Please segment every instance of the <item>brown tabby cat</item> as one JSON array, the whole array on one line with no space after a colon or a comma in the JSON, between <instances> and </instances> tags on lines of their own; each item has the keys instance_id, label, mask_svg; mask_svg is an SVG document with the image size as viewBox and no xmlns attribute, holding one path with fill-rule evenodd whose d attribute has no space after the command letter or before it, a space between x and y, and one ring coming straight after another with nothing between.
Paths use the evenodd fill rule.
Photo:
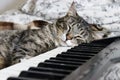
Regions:
<instances>
[{"instance_id":1,"label":"brown tabby cat","mask_svg":"<svg viewBox=\"0 0 120 80\"><path fill-rule=\"evenodd\" d=\"M57 47L58 46L74 46L84 42L89 42L93 40L98 39L98 36L96 35L97 31L104 31L104 28L103 28L98 25L90 24L88 23L82 18L78 15L76 10L75 9L74 3L73 3L68 12L64 17L58 19L53 23L51 24L47 22L43 21L40 23L42 21L37 21L37 20L30 23L29 23L28 27L30 27L30 29L26 30L12 30L0 31L0 68L3 68L19 62L23 59L27 59L33 57L49 50ZM30 30L33 26L36 27L40 28L38 29ZM106 32L107 34L107 31Z\"/></svg>"}]
</instances>

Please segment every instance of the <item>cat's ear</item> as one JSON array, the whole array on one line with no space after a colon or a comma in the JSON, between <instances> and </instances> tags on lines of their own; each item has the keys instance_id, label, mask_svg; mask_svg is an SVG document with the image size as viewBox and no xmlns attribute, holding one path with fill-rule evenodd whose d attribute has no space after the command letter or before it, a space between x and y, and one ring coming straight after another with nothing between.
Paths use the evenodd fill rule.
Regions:
<instances>
[{"instance_id":1,"label":"cat's ear","mask_svg":"<svg viewBox=\"0 0 120 80\"><path fill-rule=\"evenodd\" d=\"M89 24L93 32L94 31L102 31L103 29L103 27L101 25L97 24Z\"/></svg>"},{"instance_id":2,"label":"cat's ear","mask_svg":"<svg viewBox=\"0 0 120 80\"><path fill-rule=\"evenodd\" d=\"M71 5L67 14L67 16L77 16L78 15L77 12L75 5L75 4L74 0Z\"/></svg>"}]
</instances>

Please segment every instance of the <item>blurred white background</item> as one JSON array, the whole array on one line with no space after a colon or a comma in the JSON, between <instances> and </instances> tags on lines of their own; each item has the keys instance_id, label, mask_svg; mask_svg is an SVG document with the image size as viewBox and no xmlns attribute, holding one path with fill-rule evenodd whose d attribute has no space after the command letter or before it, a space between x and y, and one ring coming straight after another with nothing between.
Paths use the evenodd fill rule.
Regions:
<instances>
[{"instance_id":1,"label":"blurred white background","mask_svg":"<svg viewBox=\"0 0 120 80\"><path fill-rule=\"evenodd\" d=\"M0 13L2 13L2 12L15 8L13 9L18 8L24 4L27 0L0 0Z\"/></svg>"}]
</instances>

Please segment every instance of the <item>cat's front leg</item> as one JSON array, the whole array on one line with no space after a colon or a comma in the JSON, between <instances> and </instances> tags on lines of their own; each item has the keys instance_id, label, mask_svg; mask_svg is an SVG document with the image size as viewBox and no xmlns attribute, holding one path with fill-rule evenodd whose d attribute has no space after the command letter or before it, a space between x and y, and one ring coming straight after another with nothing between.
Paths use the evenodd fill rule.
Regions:
<instances>
[{"instance_id":1,"label":"cat's front leg","mask_svg":"<svg viewBox=\"0 0 120 80\"><path fill-rule=\"evenodd\" d=\"M33 57L27 55L26 56L17 58L14 60L12 60L12 65L18 63L23 62Z\"/></svg>"},{"instance_id":2,"label":"cat's front leg","mask_svg":"<svg viewBox=\"0 0 120 80\"><path fill-rule=\"evenodd\" d=\"M5 60L3 56L1 54L0 56L0 69L5 68Z\"/></svg>"},{"instance_id":3,"label":"cat's front leg","mask_svg":"<svg viewBox=\"0 0 120 80\"><path fill-rule=\"evenodd\" d=\"M20 59L20 62L23 62L33 57L26 55L28 56L24 56L26 57Z\"/></svg>"}]
</instances>

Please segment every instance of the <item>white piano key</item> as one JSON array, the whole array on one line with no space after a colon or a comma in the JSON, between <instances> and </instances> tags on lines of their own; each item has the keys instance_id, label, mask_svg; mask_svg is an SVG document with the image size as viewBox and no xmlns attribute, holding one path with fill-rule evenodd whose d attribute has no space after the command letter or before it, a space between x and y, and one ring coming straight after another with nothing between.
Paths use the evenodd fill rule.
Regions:
<instances>
[{"instance_id":1,"label":"white piano key","mask_svg":"<svg viewBox=\"0 0 120 80\"><path fill-rule=\"evenodd\" d=\"M28 70L29 67L35 67L39 64L37 63L43 62L47 59L49 59L51 57L55 57L56 55L61 53L62 52L66 51L72 47L58 47L58 48L51 50L45 53L39 55L28 60L22 61L22 62L11 66L4 69L0 70L0 80L7 80L7 78L11 76L12 77L17 77L20 73L22 70Z\"/></svg>"}]
</instances>

